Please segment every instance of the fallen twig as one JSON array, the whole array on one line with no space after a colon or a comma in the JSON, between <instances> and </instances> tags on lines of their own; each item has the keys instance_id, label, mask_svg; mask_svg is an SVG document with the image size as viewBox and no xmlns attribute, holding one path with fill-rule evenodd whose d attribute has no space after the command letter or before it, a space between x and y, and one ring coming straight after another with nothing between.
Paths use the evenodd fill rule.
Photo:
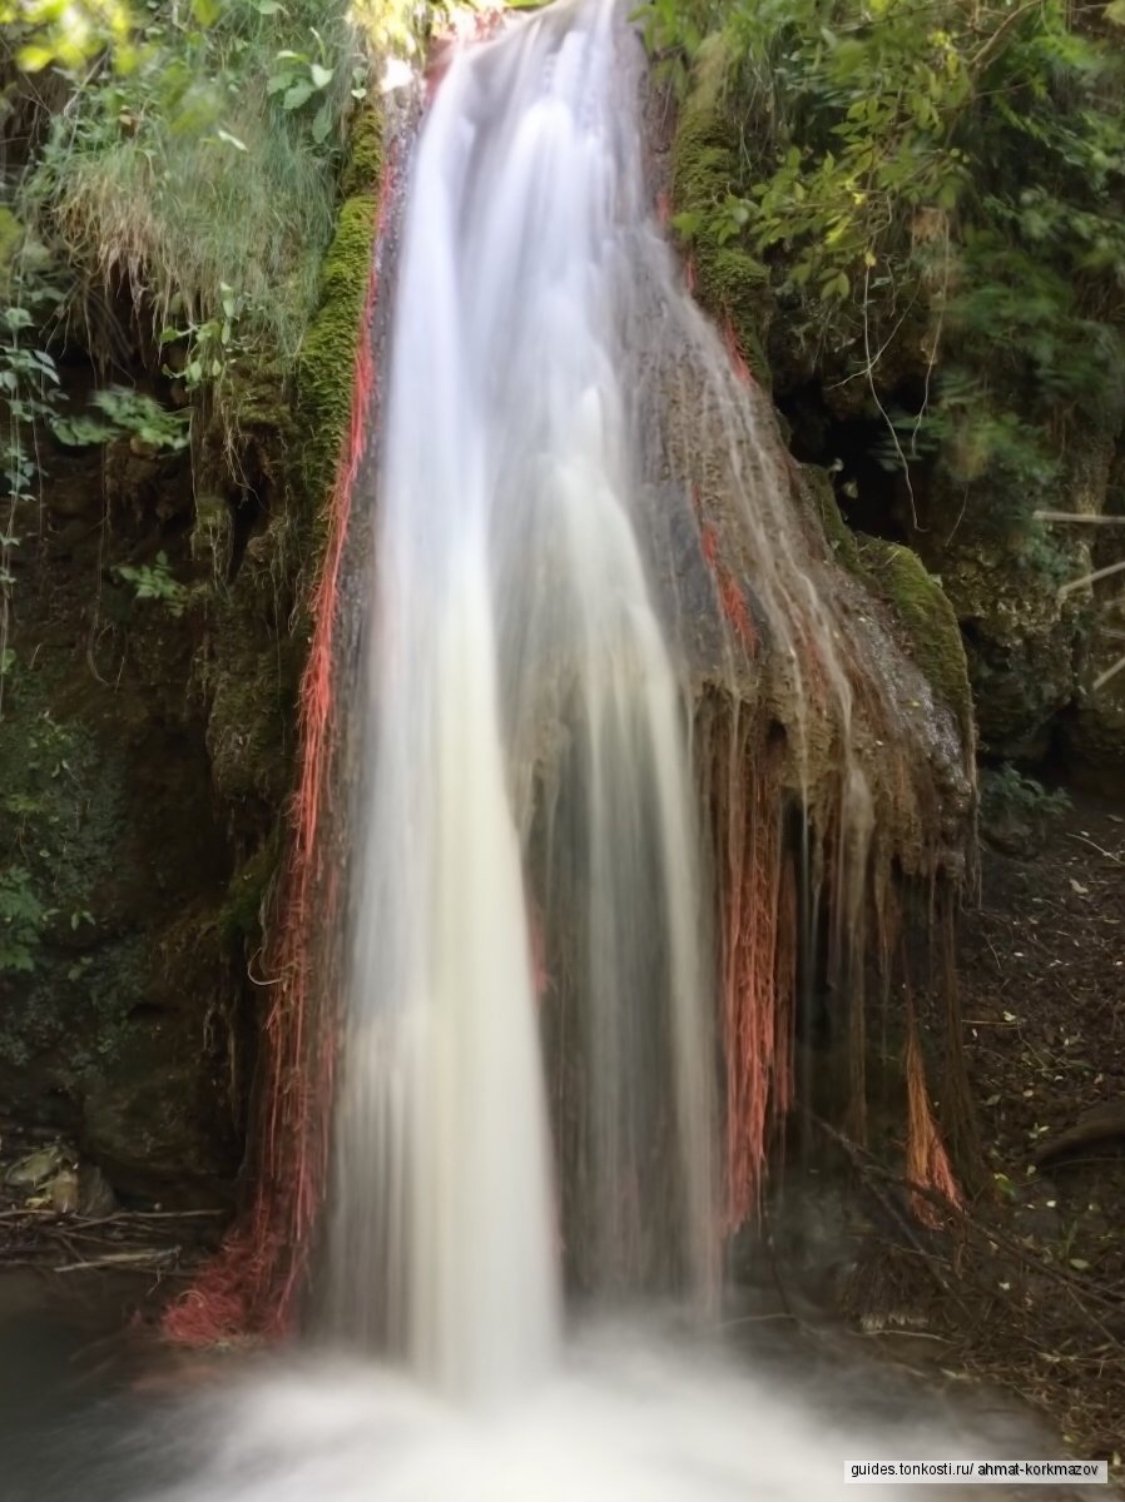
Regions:
<instances>
[{"instance_id":1,"label":"fallen twig","mask_svg":"<svg viewBox=\"0 0 1125 1503\"><path fill-rule=\"evenodd\" d=\"M1070 838L1085 844L1089 846L1103 856L1120 866L1125 865L1125 861L1118 855L1100 846L1087 836L1074 832L1067 832Z\"/></svg>"},{"instance_id":2,"label":"fallen twig","mask_svg":"<svg viewBox=\"0 0 1125 1503\"><path fill-rule=\"evenodd\" d=\"M163 1264L169 1262L179 1254L180 1247L163 1249L146 1249L107 1254L101 1257L57 1266L52 1270L57 1273L65 1273L110 1267Z\"/></svg>"}]
</instances>

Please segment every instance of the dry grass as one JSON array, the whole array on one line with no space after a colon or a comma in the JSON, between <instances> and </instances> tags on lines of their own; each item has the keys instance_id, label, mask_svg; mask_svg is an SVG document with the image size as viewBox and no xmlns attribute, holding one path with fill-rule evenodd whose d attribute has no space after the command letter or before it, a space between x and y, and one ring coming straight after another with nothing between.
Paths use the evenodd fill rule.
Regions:
<instances>
[{"instance_id":1,"label":"dry grass","mask_svg":"<svg viewBox=\"0 0 1125 1503\"><path fill-rule=\"evenodd\" d=\"M341 0L303 0L266 19L247 4L232 5L229 18L207 31L182 34L162 28L135 73L116 79L104 67L78 88L53 122L50 138L22 186L21 210L60 257L80 273L75 285L115 297L124 290L155 332L229 323L229 346L291 365L316 298L319 263L332 231L336 173L358 44ZM331 83L305 107L288 112L267 88L285 48L325 58L333 70ZM318 143L311 123L321 101L327 105L332 127Z\"/></svg>"}]
</instances>

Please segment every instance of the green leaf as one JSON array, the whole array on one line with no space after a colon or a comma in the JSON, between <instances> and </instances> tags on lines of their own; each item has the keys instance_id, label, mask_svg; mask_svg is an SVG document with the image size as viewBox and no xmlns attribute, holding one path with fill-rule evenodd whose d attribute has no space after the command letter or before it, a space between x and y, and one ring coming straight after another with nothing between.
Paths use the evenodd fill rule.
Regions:
<instances>
[{"instance_id":1,"label":"green leaf","mask_svg":"<svg viewBox=\"0 0 1125 1503\"><path fill-rule=\"evenodd\" d=\"M296 81L283 97L283 108L289 113L303 106L314 93L314 86L310 79Z\"/></svg>"},{"instance_id":2,"label":"green leaf","mask_svg":"<svg viewBox=\"0 0 1125 1503\"><path fill-rule=\"evenodd\" d=\"M332 113L327 101L319 109L312 123L311 134L314 141L318 145L323 143L327 138L330 132L332 123Z\"/></svg>"},{"instance_id":3,"label":"green leaf","mask_svg":"<svg viewBox=\"0 0 1125 1503\"><path fill-rule=\"evenodd\" d=\"M18 50L17 59L19 67L24 71L30 73L39 72L53 61L55 54L51 47L40 44L29 44Z\"/></svg>"},{"instance_id":4,"label":"green leaf","mask_svg":"<svg viewBox=\"0 0 1125 1503\"><path fill-rule=\"evenodd\" d=\"M330 83L334 75L333 70L314 62L310 66L310 73L313 84L318 89L323 89Z\"/></svg>"},{"instance_id":5,"label":"green leaf","mask_svg":"<svg viewBox=\"0 0 1125 1503\"><path fill-rule=\"evenodd\" d=\"M1125 26L1125 0L1114 0L1104 8L1103 17L1114 25Z\"/></svg>"},{"instance_id":6,"label":"green leaf","mask_svg":"<svg viewBox=\"0 0 1125 1503\"><path fill-rule=\"evenodd\" d=\"M220 17L222 8L220 0L192 0L191 11L194 20L201 26L205 28L212 26Z\"/></svg>"},{"instance_id":7,"label":"green leaf","mask_svg":"<svg viewBox=\"0 0 1125 1503\"><path fill-rule=\"evenodd\" d=\"M113 425L104 423L97 419L80 416L72 418L62 416L49 419L49 425L56 438L66 446L77 447L105 443L116 436L119 430Z\"/></svg>"},{"instance_id":8,"label":"green leaf","mask_svg":"<svg viewBox=\"0 0 1125 1503\"><path fill-rule=\"evenodd\" d=\"M216 133L219 140L234 147L239 151L244 152L248 150L247 146L241 140L225 129L219 128Z\"/></svg>"}]
</instances>

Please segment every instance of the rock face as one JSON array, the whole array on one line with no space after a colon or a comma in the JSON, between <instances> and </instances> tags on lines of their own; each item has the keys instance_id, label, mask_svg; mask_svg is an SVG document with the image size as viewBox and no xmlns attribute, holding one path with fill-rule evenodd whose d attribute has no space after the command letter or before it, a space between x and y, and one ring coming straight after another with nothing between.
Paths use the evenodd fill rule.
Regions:
<instances>
[{"instance_id":1,"label":"rock face","mask_svg":"<svg viewBox=\"0 0 1125 1503\"><path fill-rule=\"evenodd\" d=\"M712 573L712 628L688 651L719 690L785 728L800 770L793 779L813 805L855 750L874 799L875 824L909 870L923 870L935 856L934 839L951 853L958 847L957 824L971 801L973 725L965 655L953 610L938 580L908 546L854 535L842 520L827 473L797 463L786 450L776 410L768 397L771 378L789 379L772 361L779 320L764 268L727 233L715 214L738 177L739 127L731 118L723 37L715 36L702 49L693 85L664 151L656 140L651 163L658 190L666 182L675 224L684 240L685 281L728 345L726 362L744 391L735 395L700 338L685 336L667 373L650 357L648 376L669 395L663 417L649 425L667 429L665 464L690 489L702 527L702 550ZM669 598L690 601L695 636L708 615L705 590L683 574L691 550L680 548ZM747 670L723 677L723 652L729 661L749 657ZM675 323L654 298L649 318L670 329ZM785 659L799 663L791 679Z\"/></svg>"},{"instance_id":2,"label":"rock face","mask_svg":"<svg viewBox=\"0 0 1125 1503\"><path fill-rule=\"evenodd\" d=\"M0 760L5 815L0 827L0 1094L18 1120L62 1132L115 1191L211 1205L231 1189L242 1157L246 1104L268 978L259 974L263 929L281 850L296 738L296 690L308 634L303 602L322 547L320 516L348 416L351 395L338 373L351 369L374 235L380 123L364 114L344 180L339 232L324 265L321 308L308 333L304 363L291 382L269 368L246 373L234 458L227 434L204 430L189 450L159 451L123 439L104 447L68 448L42 435L43 513L24 517L15 588L14 662L4 681ZM60 357L70 408L81 413L96 381L87 354L74 348ZM176 394L150 372L142 349L137 355L136 384L167 404Z\"/></svg>"},{"instance_id":3,"label":"rock face","mask_svg":"<svg viewBox=\"0 0 1125 1503\"><path fill-rule=\"evenodd\" d=\"M213 792L205 739L207 706L194 677L207 658L204 610L192 604L176 616L161 601L136 599L135 589L101 562L104 540L98 524L72 539L53 508L52 457L46 457L47 534L42 552L19 573L15 661L0 722L0 761L6 796L0 863L9 890L24 901L28 919L0 974L0 1088L11 1111L68 1133L125 1190L146 1190L168 1178L187 1187L229 1178L237 1157L238 1086L229 1073L228 1048L239 1000L238 969L220 939L220 916L234 858ZM111 500L103 500L100 455L81 466L62 454L68 504L86 488L85 506L98 518L105 506L115 530L109 558L154 558L158 547L181 563L177 536L190 521L180 457L134 483L119 470Z\"/></svg>"},{"instance_id":4,"label":"rock face","mask_svg":"<svg viewBox=\"0 0 1125 1503\"><path fill-rule=\"evenodd\" d=\"M961 503L955 495L935 495L927 553L954 607L965 637L982 747L994 756L1025 761L1041 760L1065 729L1075 769L1114 762L1125 750L1112 689L1093 691L1092 682L1105 661L1110 640L1104 637L1104 599L1086 586L1073 591L1064 587L1088 574L1100 561L1094 550L1100 528L1078 522L1036 521L1009 535L954 526ZM1091 429L1076 434L1056 492L1042 497L1042 509L1089 517L1102 516L1113 499L1114 442L1111 434ZM1107 540L1117 529L1105 529Z\"/></svg>"},{"instance_id":5,"label":"rock face","mask_svg":"<svg viewBox=\"0 0 1125 1503\"><path fill-rule=\"evenodd\" d=\"M1046 754L1056 717L1071 702L1075 689L1077 655L1081 638L1081 610L1075 603L1059 600L1060 572L1053 559L1044 567L1020 562L1018 550L1007 544L978 540L947 550L938 567L966 641L974 699L982 747L993 755L1032 761Z\"/></svg>"}]
</instances>

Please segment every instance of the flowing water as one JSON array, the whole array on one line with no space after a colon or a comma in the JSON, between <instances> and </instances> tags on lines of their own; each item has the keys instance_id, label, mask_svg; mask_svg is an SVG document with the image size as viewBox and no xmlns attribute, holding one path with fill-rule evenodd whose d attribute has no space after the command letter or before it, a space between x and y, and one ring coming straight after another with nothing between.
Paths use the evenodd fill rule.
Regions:
<instances>
[{"instance_id":1,"label":"flowing water","mask_svg":"<svg viewBox=\"0 0 1125 1503\"><path fill-rule=\"evenodd\" d=\"M723 1224L716 1031L724 969L693 707L702 677L737 697L764 696L765 657L800 790L814 803L815 758L831 760L840 871L861 887L879 792L878 758L864 759L860 709L877 734L896 694L894 653L867 614L844 616L824 542L801 531L768 416L687 294L650 211L637 106L636 43L615 0L568 0L458 54L430 106L412 164L400 250L377 494L376 565L360 738L364 767L355 802L345 1019L331 1189L310 1351L276 1355L152 1427L163 1453L139 1487L185 1497L836 1497L844 1455L964 1454L956 1419L925 1430L818 1377L804 1392L714 1346ZM712 500L720 467L735 553L724 577L702 505ZM934 706L915 674L899 739ZM729 588L731 570L755 580L753 605ZM914 798L906 774L886 780L895 797ZM751 1057L751 1083L775 1066Z\"/></svg>"},{"instance_id":2,"label":"flowing water","mask_svg":"<svg viewBox=\"0 0 1125 1503\"><path fill-rule=\"evenodd\" d=\"M704 1299L714 1274L710 978L686 706L661 628L639 541L628 399L623 387L621 292L637 223L615 89L614 8L597 5L558 11L456 61L436 97L419 145L404 224L382 468L370 682L371 773L359 832L362 854L337 1147L329 1279L335 1329L392 1346L419 1373L451 1391L478 1395L539 1376L557 1352L561 1295L560 1238L581 1236L589 1282L627 1289L670 1256L680 1283ZM580 1207L561 1227L539 1033L537 992L550 986L541 935L563 903L568 925L576 1051L585 1069L584 1119L566 1172L578 1184ZM532 849L535 818L544 813L540 859Z\"/></svg>"}]
</instances>

